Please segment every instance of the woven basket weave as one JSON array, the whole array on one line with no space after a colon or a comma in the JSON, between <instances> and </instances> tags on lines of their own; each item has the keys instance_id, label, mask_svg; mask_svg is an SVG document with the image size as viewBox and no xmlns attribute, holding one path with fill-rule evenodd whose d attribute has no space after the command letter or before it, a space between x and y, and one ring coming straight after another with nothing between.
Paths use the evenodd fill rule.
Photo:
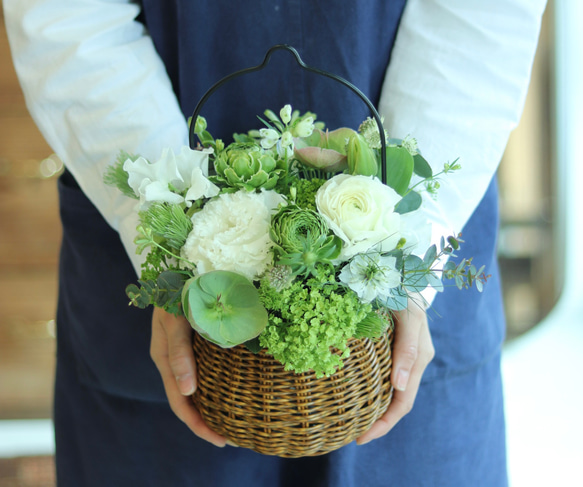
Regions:
<instances>
[{"instance_id":1,"label":"woven basket weave","mask_svg":"<svg viewBox=\"0 0 583 487\"><path fill-rule=\"evenodd\" d=\"M337 449L359 437L385 412L392 398L393 389L389 380L392 366L391 351L392 331L375 342L367 339L349 340L351 354L344 362L344 367L330 377L317 379L314 373L295 374L284 370L283 366L263 352L255 355L242 346L229 349L222 349L195 334L194 347L198 370L198 387L194 397L194 403L209 427L235 444L264 454L290 458L321 455Z\"/></svg>"}]
</instances>

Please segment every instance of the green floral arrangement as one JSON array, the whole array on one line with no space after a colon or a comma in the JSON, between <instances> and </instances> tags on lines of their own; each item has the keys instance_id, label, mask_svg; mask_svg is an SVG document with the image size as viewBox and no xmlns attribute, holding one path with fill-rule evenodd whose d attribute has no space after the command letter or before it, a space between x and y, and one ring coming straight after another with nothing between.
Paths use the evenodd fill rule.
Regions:
<instances>
[{"instance_id":1,"label":"green floral arrangement","mask_svg":"<svg viewBox=\"0 0 583 487\"><path fill-rule=\"evenodd\" d=\"M126 289L132 305L142 308L153 305L185 317L200 336L226 349L243 344L255 353L263 350L296 374L312 370L320 377L333 374L350 354L350 338L378 338L392 326L392 312L405 309L411 297L430 287L442 292L444 279L452 279L459 289L474 285L480 291L488 276L466 259L456 264L452 259L461 242L460 235L442 238L439 246L431 244L431 224L422 217L423 191L434 197L442 175L461 169L457 161L448 164L436 175L418 150L415 138L390 139L370 117L356 130L344 128L329 131L309 112L302 115L287 105L276 114L268 109L260 120L265 127L236 135L229 145L211 135L204 117L196 119L194 130L200 142L196 150L184 147L178 155L168 148L156 162L122 152L103 177L106 183L117 187L126 196L138 199L139 223L136 240L139 254L148 249L140 280ZM381 136L386 142L386 184L381 183Z\"/></svg>"}]
</instances>

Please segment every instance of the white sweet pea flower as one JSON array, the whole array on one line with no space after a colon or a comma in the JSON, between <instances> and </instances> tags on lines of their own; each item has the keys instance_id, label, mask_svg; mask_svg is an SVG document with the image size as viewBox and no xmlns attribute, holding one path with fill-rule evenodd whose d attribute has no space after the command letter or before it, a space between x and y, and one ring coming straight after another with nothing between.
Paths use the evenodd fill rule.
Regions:
<instances>
[{"instance_id":1,"label":"white sweet pea flower","mask_svg":"<svg viewBox=\"0 0 583 487\"><path fill-rule=\"evenodd\" d=\"M219 193L219 189L207 179L208 173L208 156L212 153L212 149L192 150L185 145L177 156L170 148L164 150L159 160L153 163L148 162L145 158L140 157L135 161L127 160L122 168L128 173L128 184L140 198L140 209L144 210L153 202L166 202L172 204L179 204L185 201L188 207L196 200L205 197L213 197Z\"/></svg>"},{"instance_id":2,"label":"white sweet pea flower","mask_svg":"<svg viewBox=\"0 0 583 487\"><path fill-rule=\"evenodd\" d=\"M193 228L181 250L181 256L196 265L197 273L202 274L214 270L226 270L241 274L251 280L255 279L271 265L273 258L271 250L273 243L269 235L272 217L279 205L285 203L285 199L275 191L264 191L260 193L252 193L245 191L239 191L235 193L222 193L217 198L207 202L203 208L192 216Z\"/></svg>"},{"instance_id":3,"label":"white sweet pea flower","mask_svg":"<svg viewBox=\"0 0 583 487\"><path fill-rule=\"evenodd\" d=\"M316 195L316 203L319 213L325 218L331 229L344 243L338 260L342 261L347 260L359 253L365 253L374 248L381 251L389 251L395 248L401 239L401 219L399 214L394 211L395 205L402 199L393 189L383 184L376 178L369 176L340 174L327 181L318 191Z\"/></svg>"},{"instance_id":4,"label":"white sweet pea flower","mask_svg":"<svg viewBox=\"0 0 583 487\"><path fill-rule=\"evenodd\" d=\"M401 282L401 274L396 268L396 258L389 256L382 256L379 251L365 254L358 254L342 269L339 275L339 280L354 291L363 302L368 303L376 299L386 302L391 295L391 289L398 287Z\"/></svg>"}]
</instances>

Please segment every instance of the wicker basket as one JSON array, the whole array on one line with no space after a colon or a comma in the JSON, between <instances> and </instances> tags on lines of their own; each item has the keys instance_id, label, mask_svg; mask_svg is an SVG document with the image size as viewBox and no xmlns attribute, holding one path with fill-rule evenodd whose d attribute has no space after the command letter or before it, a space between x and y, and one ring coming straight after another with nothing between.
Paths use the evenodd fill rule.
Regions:
<instances>
[{"instance_id":1,"label":"wicker basket","mask_svg":"<svg viewBox=\"0 0 583 487\"><path fill-rule=\"evenodd\" d=\"M321 455L337 449L353 441L367 430L386 410L392 398L393 389L389 380L392 366L391 351L392 331L376 342L366 339L349 341L351 353L343 368L330 377L317 379L313 373L296 374L284 370L283 366L263 352L255 355L242 346L224 350L195 334L194 345L199 380L194 402L208 426L235 444L264 454L290 458Z\"/></svg>"}]
</instances>

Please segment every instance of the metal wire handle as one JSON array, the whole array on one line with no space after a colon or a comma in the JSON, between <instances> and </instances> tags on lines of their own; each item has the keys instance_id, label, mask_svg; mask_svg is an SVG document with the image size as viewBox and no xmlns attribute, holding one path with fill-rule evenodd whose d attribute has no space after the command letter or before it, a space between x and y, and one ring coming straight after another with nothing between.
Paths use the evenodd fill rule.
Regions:
<instances>
[{"instance_id":1,"label":"metal wire handle","mask_svg":"<svg viewBox=\"0 0 583 487\"><path fill-rule=\"evenodd\" d=\"M190 148L194 149L196 146L195 134L194 129L197 118L203 106L213 93L226 83L239 76L249 73L262 70L268 63L273 53L277 50L286 50L292 54L301 68L313 73L327 77L342 84L357 94L368 107L377 124L379 130L381 145L381 180L386 185L386 141L384 135L384 128L380 117L377 110L366 96L358 88L348 81L334 74L315 68L309 66L304 63L296 49L291 46L283 44L279 44L272 47L268 50L262 63L258 65L237 71L223 78L213 85L203 96L195 107L192 117L189 130L189 140Z\"/></svg>"}]
</instances>

